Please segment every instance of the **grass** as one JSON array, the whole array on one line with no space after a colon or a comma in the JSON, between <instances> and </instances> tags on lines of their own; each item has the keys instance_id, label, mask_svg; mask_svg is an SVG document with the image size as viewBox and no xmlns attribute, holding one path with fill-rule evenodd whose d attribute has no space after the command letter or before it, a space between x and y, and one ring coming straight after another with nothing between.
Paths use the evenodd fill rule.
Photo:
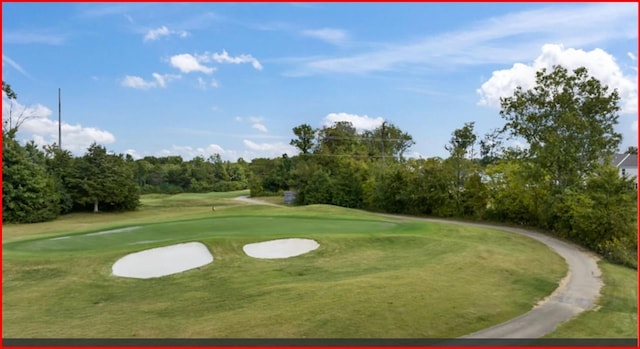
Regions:
<instances>
[{"instance_id":1,"label":"grass","mask_svg":"<svg viewBox=\"0 0 640 349\"><path fill-rule=\"evenodd\" d=\"M283 337L294 338L448 338L461 336L504 321L530 310L535 303L552 292L566 272L564 261L539 242L509 233L440 223L403 222L360 211L322 205L298 207L266 207L241 204L225 195L180 194L176 196L148 195L143 197L144 208L136 212L120 214L81 214L47 223L3 227L3 338L52 337L81 338L239 338ZM117 259L130 252L180 241L202 241L214 254L215 262L201 268L161 278L141 280L113 277L110 268ZM283 237L313 238L321 244L319 249L299 257L277 260L252 259L241 252L244 244ZM91 235L98 231L138 225L136 230L107 234ZM211 202L215 202L216 212L210 211Z\"/></svg>"},{"instance_id":2,"label":"grass","mask_svg":"<svg viewBox=\"0 0 640 349\"><path fill-rule=\"evenodd\" d=\"M621 266L602 261L600 261L599 266L603 274L604 286L601 291L601 296L595 309L579 315L574 319L560 326L552 333L545 337L552 338L638 338L638 279L637 271Z\"/></svg>"}]
</instances>

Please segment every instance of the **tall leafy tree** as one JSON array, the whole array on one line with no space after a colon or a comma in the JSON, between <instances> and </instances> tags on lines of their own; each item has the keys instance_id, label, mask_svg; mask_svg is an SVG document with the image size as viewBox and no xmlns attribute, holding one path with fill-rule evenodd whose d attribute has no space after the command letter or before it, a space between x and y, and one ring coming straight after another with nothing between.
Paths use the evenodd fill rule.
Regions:
<instances>
[{"instance_id":1,"label":"tall leafy tree","mask_svg":"<svg viewBox=\"0 0 640 349\"><path fill-rule=\"evenodd\" d=\"M474 122L466 122L463 127L454 131L448 145L445 145L445 149L450 152L450 157L448 160L454 170L453 190L456 206L456 213L459 215L463 213L462 204L462 193L464 189L465 179L470 173L472 163L465 157L473 158L474 147L477 137L474 132Z\"/></svg>"},{"instance_id":2,"label":"tall leafy tree","mask_svg":"<svg viewBox=\"0 0 640 349\"><path fill-rule=\"evenodd\" d=\"M385 121L378 127L373 130L364 132L363 135L364 142L367 143L369 151L369 155L383 157L384 160L388 157L394 158L398 160L403 160L403 153L415 144L411 135L392 124Z\"/></svg>"},{"instance_id":3,"label":"tall leafy tree","mask_svg":"<svg viewBox=\"0 0 640 349\"><path fill-rule=\"evenodd\" d=\"M293 133L298 138L290 140L290 145L297 147L304 154L310 153L314 146L315 131L310 125L306 124L302 124L293 128Z\"/></svg>"},{"instance_id":4,"label":"tall leafy tree","mask_svg":"<svg viewBox=\"0 0 640 349\"><path fill-rule=\"evenodd\" d=\"M590 76L586 68L582 67L571 72L561 66L554 66L551 71L543 69L536 73L536 85L527 91L518 86L511 97L501 98L501 108L500 115L507 121L503 129L513 136L522 138L529 144L529 150L525 153L526 158L544 171L544 176L549 176L551 184L557 193L572 186L581 184L586 176L593 172L600 162L613 154L620 144L621 136L613 127L618 123L619 97L617 90L611 91L598 80Z\"/></svg>"},{"instance_id":5,"label":"tall leafy tree","mask_svg":"<svg viewBox=\"0 0 640 349\"><path fill-rule=\"evenodd\" d=\"M15 138L15 129L3 134L2 165L2 205L3 222L28 223L47 221L55 218L61 213L58 205L59 195L55 188L53 179L48 174L42 161L44 157L33 144L28 148L20 145Z\"/></svg>"},{"instance_id":6,"label":"tall leafy tree","mask_svg":"<svg viewBox=\"0 0 640 349\"><path fill-rule=\"evenodd\" d=\"M122 155L108 154L105 147L93 143L88 149L84 156L77 159L72 178L69 180L71 192L75 202L82 205L92 205L94 212L98 212L102 203L104 208L114 210L133 210L139 205L139 190L136 184L133 165L126 162Z\"/></svg>"}]
</instances>

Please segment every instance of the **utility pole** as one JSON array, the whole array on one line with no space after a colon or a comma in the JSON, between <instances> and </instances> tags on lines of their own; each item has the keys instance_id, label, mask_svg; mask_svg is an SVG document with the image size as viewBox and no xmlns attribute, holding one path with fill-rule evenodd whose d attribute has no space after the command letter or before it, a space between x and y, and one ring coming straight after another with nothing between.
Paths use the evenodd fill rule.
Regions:
<instances>
[{"instance_id":1,"label":"utility pole","mask_svg":"<svg viewBox=\"0 0 640 349\"><path fill-rule=\"evenodd\" d=\"M384 136L385 134L385 127L386 121L383 121L383 122L381 126L381 136L382 150L382 154L383 164L386 164L385 155L386 157L385 148Z\"/></svg>"},{"instance_id":2,"label":"utility pole","mask_svg":"<svg viewBox=\"0 0 640 349\"><path fill-rule=\"evenodd\" d=\"M58 133L59 138L58 145L59 149L62 150L61 137L61 90L59 87L58 94L59 99L58 102L58 110L59 114Z\"/></svg>"}]
</instances>

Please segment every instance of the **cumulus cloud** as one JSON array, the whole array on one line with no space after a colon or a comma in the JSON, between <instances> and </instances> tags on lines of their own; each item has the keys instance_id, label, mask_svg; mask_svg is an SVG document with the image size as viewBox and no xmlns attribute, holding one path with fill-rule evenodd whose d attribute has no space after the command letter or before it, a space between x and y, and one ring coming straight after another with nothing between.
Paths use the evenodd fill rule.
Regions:
<instances>
[{"instance_id":1,"label":"cumulus cloud","mask_svg":"<svg viewBox=\"0 0 640 349\"><path fill-rule=\"evenodd\" d=\"M210 74L214 72L215 68L205 66L201 64L202 60L190 54L178 54L180 55L175 55L170 58L170 62L173 67L177 68L184 73L197 72L201 72L206 74Z\"/></svg>"},{"instance_id":2,"label":"cumulus cloud","mask_svg":"<svg viewBox=\"0 0 640 349\"><path fill-rule=\"evenodd\" d=\"M185 31L177 31L171 30L165 26L154 29L150 29L145 35L143 39L145 42L150 41L154 41L159 39L162 37L173 35L178 36L182 38L187 37L189 33Z\"/></svg>"},{"instance_id":3,"label":"cumulus cloud","mask_svg":"<svg viewBox=\"0 0 640 349\"><path fill-rule=\"evenodd\" d=\"M18 133L21 138L34 140L35 143L41 146L58 142L58 121L50 118L53 113L49 108L40 104L33 105L28 107L20 104L13 100L8 100L3 92L2 111L3 120L7 120L10 116L14 118L21 115L26 118L20 127ZM79 124L74 125L63 122L61 126L62 136L62 145L64 149L68 150L77 155L83 154L90 145L95 142L102 145L109 144L115 142L115 136L109 132L92 127L85 127Z\"/></svg>"},{"instance_id":4,"label":"cumulus cloud","mask_svg":"<svg viewBox=\"0 0 640 349\"><path fill-rule=\"evenodd\" d=\"M223 50L222 53L210 53L206 52L205 54L196 56L198 60L205 63L213 61L219 63L226 63L235 64L250 63L254 69L262 71L263 67L259 61L251 55L246 54L242 54L237 56L232 56L225 50Z\"/></svg>"},{"instance_id":5,"label":"cumulus cloud","mask_svg":"<svg viewBox=\"0 0 640 349\"><path fill-rule=\"evenodd\" d=\"M168 82L181 78L181 76L179 75L166 74L162 75L157 73L153 73L152 76L155 80L150 80L148 81L138 76L132 76L128 75L123 78L121 82L122 86L138 89L149 89L158 87L165 88Z\"/></svg>"},{"instance_id":6,"label":"cumulus cloud","mask_svg":"<svg viewBox=\"0 0 640 349\"><path fill-rule=\"evenodd\" d=\"M204 147L197 147L173 145L170 149L163 149L156 153L156 156L181 156L185 160L190 160L198 156L204 157L205 159L215 154L219 154L224 160L233 160L237 159L237 152L225 149L219 145L215 144L210 144Z\"/></svg>"},{"instance_id":7,"label":"cumulus cloud","mask_svg":"<svg viewBox=\"0 0 640 349\"><path fill-rule=\"evenodd\" d=\"M306 30L301 32L302 35L318 39L329 43L335 45L342 45L348 40L348 36L346 31L338 29L330 28L321 28L323 29L310 30Z\"/></svg>"},{"instance_id":8,"label":"cumulus cloud","mask_svg":"<svg viewBox=\"0 0 640 349\"><path fill-rule=\"evenodd\" d=\"M262 132L268 132L268 130L265 125L264 125L260 123L254 123L252 126L252 128L256 129Z\"/></svg>"},{"instance_id":9,"label":"cumulus cloud","mask_svg":"<svg viewBox=\"0 0 640 349\"><path fill-rule=\"evenodd\" d=\"M637 113L637 72L633 76L625 75L613 56L601 49L586 51L580 49L566 48L562 45L552 44L545 44L540 55L530 64L516 63L509 69L494 71L490 79L485 82L476 92L481 96L478 104L494 107L500 107L500 97L507 97L512 95L515 88L519 86L526 90L535 86L535 73L543 68L551 69L555 65L561 65L570 70L583 66L587 68L590 74L611 89L617 89L621 98L621 113Z\"/></svg>"},{"instance_id":10,"label":"cumulus cloud","mask_svg":"<svg viewBox=\"0 0 640 349\"><path fill-rule=\"evenodd\" d=\"M362 116L353 114L343 113L330 113L324 118L323 122L323 126L331 126L335 123L341 121L346 121L351 122L356 129L358 133L368 130L372 130L380 126L384 121L383 117L372 118L366 115Z\"/></svg>"}]
</instances>

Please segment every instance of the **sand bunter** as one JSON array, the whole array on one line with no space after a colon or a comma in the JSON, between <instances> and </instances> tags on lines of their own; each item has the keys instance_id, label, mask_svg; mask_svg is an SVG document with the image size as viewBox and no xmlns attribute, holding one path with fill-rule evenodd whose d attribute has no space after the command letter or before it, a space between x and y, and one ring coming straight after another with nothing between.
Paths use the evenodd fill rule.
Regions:
<instances>
[{"instance_id":1,"label":"sand bunter","mask_svg":"<svg viewBox=\"0 0 640 349\"><path fill-rule=\"evenodd\" d=\"M112 267L113 275L125 277L146 279L174 274L204 266L213 262L213 256L204 244L197 242L190 242L150 249L130 254L119 259ZM263 259L273 259L288 258L304 254L316 249L320 246L315 240L295 238L291 239L280 239L244 245L243 250L248 256Z\"/></svg>"}]
</instances>

